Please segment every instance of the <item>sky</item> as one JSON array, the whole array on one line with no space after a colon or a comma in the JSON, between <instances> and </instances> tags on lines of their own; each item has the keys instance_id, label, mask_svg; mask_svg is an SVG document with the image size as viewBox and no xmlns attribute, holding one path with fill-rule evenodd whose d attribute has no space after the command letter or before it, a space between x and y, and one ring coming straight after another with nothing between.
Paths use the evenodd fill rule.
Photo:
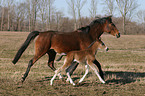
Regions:
<instances>
[{"instance_id":1,"label":"sky","mask_svg":"<svg viewBox=\"0 0 145 96\"><path fill-rule=\"evenodd\" d=\"M69 8L67 2L66 4L66 0L55 0L54 5L58 11L59 11L63 12L64 16L64 17L68 17L72 18L73 17L69 14L68 10L69 12ZM84 17L89 17L89 12L88 8L89 10L91 0L87 0L86 4L85 5L82 9L81 11L81 15ZM106 15L104 9L103 11L104 5L103 6L102 1L105 1L103 0L98 0L97 9L97 15L102 15L102 16ZM136 12L139 10L145 10L145 0L136 0L138 4L138 8L137 8ZM118 13L115 13L114 17L121 17L121 15L118 10ZM133 20L131 21L136 21L137 20L137 16L134 16ZM22 2L26 0L24 0L17 0L15 1Z\"/></svg>"},{"instance_id":2,"label":"sky","mask_svg":"<svg viewBox=\"0 0 145 96\"><path fill-rule=\"evenodd\" d=\"M68 13L68 9L69 9L67 4L66 1L67 0L55 0L55 3L54 4L56 8L64 13L64 16L69 17L73 17ZM91 0L87 0L86 4L82 9L82 14L81 12L82 16L87 17L85 16L89 17L89 9L88 11L90 4ZM97 15L105 15L105 11L103 11L104 6L103 8L104 5L102 4L102 0L97 0L99 1L97 7ZM139 5L137 9L137 11L140 10L145 10L145 0L137 0L138 5ZM115 13L115 17L120 17L121 16L120 13ZM136 19L135 17L134 19Z\"/></svg>"}]
</instances>

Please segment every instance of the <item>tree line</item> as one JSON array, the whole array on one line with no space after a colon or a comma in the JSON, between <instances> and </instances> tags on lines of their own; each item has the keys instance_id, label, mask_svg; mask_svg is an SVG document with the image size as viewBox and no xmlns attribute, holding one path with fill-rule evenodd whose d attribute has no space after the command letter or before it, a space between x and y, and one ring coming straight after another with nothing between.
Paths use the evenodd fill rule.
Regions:
<instances>
[{"instance_id":1,"label":"tree line","mask_svg":"<svg viewBox=\"0 0 145 96\"><path fill-rule=\"evenodd\" d=\"M90 16L88 17L83 17L81 11L82 13L83 6L84 8L88 0L65 0L68 6L68 12L72 17L73 18L65 17L63 12L58 10L54 5L56 0L25 0L22 2L17 2L14 0L1 0L0 3L0 31L35 31L33 30L43 31L50 30L63 31L67 32L75 30L78 28L85 26L91 22L96 16L101 17L97 13L98 8L97 10L98 1L101 1L99 0L91 0L90 7L88 8ZM102 0L104 6L103 10L104 8L106 15L110 15L115 16L116 11L118 11L121 15L121 17L113 17L113 19L118 28L121 32L123 34L144 34L145 30L145 10L141 10L137 12L136 11L139 5L137 4L137 0ZM137 16L135 17L143 23L132 22L131 20L133 16Z\"/></svg>"}]
</instances>

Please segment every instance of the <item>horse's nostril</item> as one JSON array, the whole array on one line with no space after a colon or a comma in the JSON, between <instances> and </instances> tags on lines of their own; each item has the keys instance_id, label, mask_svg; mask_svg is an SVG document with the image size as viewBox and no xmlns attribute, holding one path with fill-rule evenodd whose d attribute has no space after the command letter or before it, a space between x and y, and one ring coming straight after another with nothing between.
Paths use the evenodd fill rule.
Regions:
<instances>
[{"instance_id":1,"label":"horse's nostril","mask_svg":"<svg viewBox=\"0 0 145 96\"><path fill-rule=\"evenodd\" d=\"M120 37L120 33L118 33L118 36L116 33L116 37L119 38Z\"/></svg>"},{"instance_id":2,"label":"horse's nostril","mask_svg":"<svg viewBox=\"0 0 145 96\"><path fill-rule=\"evenodd\" d=\"M105 50L108 51L110 49L108 48Z\"/></svg>"}]
</instances>

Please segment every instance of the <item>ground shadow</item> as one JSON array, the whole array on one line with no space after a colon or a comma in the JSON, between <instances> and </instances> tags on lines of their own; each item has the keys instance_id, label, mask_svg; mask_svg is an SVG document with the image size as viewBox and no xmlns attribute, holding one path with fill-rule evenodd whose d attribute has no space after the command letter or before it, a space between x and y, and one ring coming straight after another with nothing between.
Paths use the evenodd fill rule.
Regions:
<instances>
[{"instance_id":1,"label":"ground shadow","mask_svg":"<svg viewBox=\"0 0 145 96\"><path fill-rule=\"evenodd\" d=\"M125 84L134 82L138 80L137 78L144 78L145 77L145 73L135 72L131 72L117 71L106 71L104 72L105 74L104 73L106 84ZM36 82L39 82L50 81L53 76L48 77L42 78L43 79ZM76 73L73 75L78 75L78 76L71 78L75 81L79 79L80 79L80 75L84 76L83 75L82 73L80 74L76 74ZM88 83L85 83L85 79L83 83L82 81L82 84L79 85L88 85ZM91 72L90 71L86 78L90 76L92 75L89 75L93 73ZM68 77L65 75L63 75L64 79L65 79ZM55 80L59 80L57 77ZM66 80L61 80L64 81Z\"/></svg>"},{"instance_id":2,"label":"ground shadow","mask_svg":"<svg viewBox=\"0 0 145 96\"><path fill-rule=\"evenodd\" d=\"M131 83L137 81L137 78L141 78L145 77L145 73L135 72L125 72L121 71L117 72L116 70L116 72L110 71L106 71L105 74L106 80L107 78L106 83L124 84Z\"/></svg>"}]
</instances>

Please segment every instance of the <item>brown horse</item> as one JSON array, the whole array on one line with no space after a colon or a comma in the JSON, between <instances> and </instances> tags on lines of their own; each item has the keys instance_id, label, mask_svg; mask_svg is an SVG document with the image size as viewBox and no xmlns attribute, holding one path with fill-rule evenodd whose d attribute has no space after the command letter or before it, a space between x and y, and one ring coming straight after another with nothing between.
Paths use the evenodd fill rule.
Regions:
<instances>
[{"instance_id":1,"label":"brown horse","mask_svg":"<svg viewBox=\"0 0 145 96\"><path fill-rule=\"evenodd\" d=\"M15 65L17 62L22 54L28 46L30 42L31 41L36 37L37 37L35 41L35 52L34 57L30 60L26 71L22 78L22 82L24 82L24 81L28 75L29 72L33 64L41 57L47 53L49 56L48 66L55 70L54 66L54 60L56 55L56 51L58 53L66 53L66 54L70 51L75 50L79 50L87 48L91 43L100 37L103 33L104 32L106 32L115 36L118 38L120 37L120 34L118 30L112 21L111 16L107 16L109 17L100 18L93 21L86 27L85 27L78 29L83 31L81 32L76 31L72 32L66 32L68 33L52 31L41 32L35 31L30 33L24 43L18 51L13 61L12 61ZM97 62L97 66L100 70L100 64L101 63ZM103 79L103 73L100 73L100 74Z\"/></svg>"}]
</instances>

